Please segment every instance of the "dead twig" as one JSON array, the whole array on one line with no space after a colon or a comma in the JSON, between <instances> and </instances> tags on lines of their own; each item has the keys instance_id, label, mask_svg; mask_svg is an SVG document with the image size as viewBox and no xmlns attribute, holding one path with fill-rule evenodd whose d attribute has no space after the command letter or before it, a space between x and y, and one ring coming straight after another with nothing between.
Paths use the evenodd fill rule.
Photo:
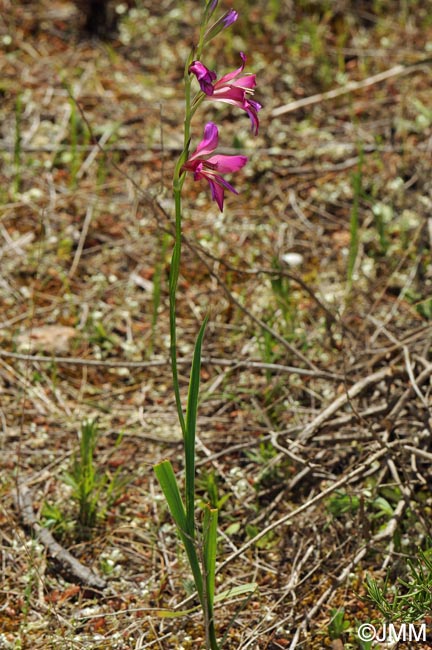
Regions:
<instances>
[{"instance_id":1,"label":"dead twig","mask_svg":"<svg viewBox=\"0 0 432 650\"><path fill-rule=\"evenodd\" d=\"M386 377L390 377L393 373L392 368L387 366L358 381L335 400L316 417L312 422L307 425L303 431L298 437L298 442L303 444L311 438L315 432L321 427L323 423L343 406L356 397L364 390L368 387L381 381Z\"/></svg>"},{"instance_id":2,"label":"dead twig","mask_svg":"<svg viewBox=\"0 0 432 650\"><path fill-rule=\"evenodd\" d=\"M134 361L103 360L88 359L77 357L65 357L38 355L34 355L12 352L0 349L0 357L15 359L28 362L41 363L55 363L68 365L89 366L103 368L119 368L138 369L155 367L168 366L170 362L168 358L164 359L156 359L152 361ZM236 360L213 357L202 357L202 364L221 366L236 369L248 368L246 369L268 370L330 380L339 381L343 380L343 376L339 374L318 370L310 370L293 366L281 364L260 362L253 360ZM178 359L178 365L183 365L190 366L192 361L190 358Z\"/></svg>"},{"instance_id":3,"label":"dead twig","mask_svg":"<svg viewBox=\"0 0 432 650\"><path fill-rule=\"evenodd\" d=\"M415 391L413 383L410 384L410 385L404 392L400 398L386 418L389 423L393 423L407 402ZM415 386L420 387L432 374L432 364L429 364L418 376L415 381Z\"/></svg>"},{"instance_id":4,"label":"dead twig","mask_svg":"<svg viewBox=\"0 0 432 650\"><path fill-rule=\"evenodd\" d=\"M15 499L18 510L19 510L24 524L35 531L38 539L47 549L52 557L64 566L83 584L94 589L104 589L107 582L95 574L72 555L68 550L63 547L55 540L50 531L40 525L34 512L32 502L32 496L31 492L25 484L19 483L16 490Z\"/></svg>"},{"instance_id":5,"label":"dead twig","mask_svg":"<svg viewBox=\"0 0 432 650\"><path fill-rule=\"evenodd\" d=\"M416 382L416 377L415 379L408 349L405 345L403 348L405 362L407 371L411 384L412 388L419 398L423 405L428 410L429 406L425 398Z\"/></svg>"},{"instance_id":6,"label":"dead twig","mask_svg":"<svg viewBox=\"0 0 432 650\"><path fill-rule=\"evenodd\" d=\"M399 64L389 69L369 77L360 81L353 81L340 88L336 88L326 92L317 94L288 103L272 110L271 115L272 118L309 106L342 96L351 92L363 89L394 77L409 73L416 69L423 64L431 64L431 58L427 58L423 60L409 65Z\"/></svg>"},{"instance_id":7,"label":"dead twig","mask_svg":"<svg viewBox=\"0 0 432 650\"><path fill-rule=\"evenodd\" d=\"M93 215L94 207L93 205L89 205L85 216L77 247L71 267L68 274L69 279L71 279L75 273L80 261L85 242L88 232Z\"/></svg>"}]
</instances>

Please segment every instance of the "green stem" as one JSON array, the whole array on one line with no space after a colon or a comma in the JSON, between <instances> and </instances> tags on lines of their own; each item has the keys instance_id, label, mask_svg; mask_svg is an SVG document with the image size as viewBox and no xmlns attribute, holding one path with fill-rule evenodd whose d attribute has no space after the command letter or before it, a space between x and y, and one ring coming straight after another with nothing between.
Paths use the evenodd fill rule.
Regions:
<instances>
[{"instance_id":1,"label":"green stem","mask_svg":"<svg viewBox=\"0 0 432 650\"><path fill-rule=\"evenodd\" d=\"M174 186L175 213L175 240L171 264L169 283L170 313L170 351L174 391L179 420L184 438L186 433L185 420L181 401L178 374L177 361L177 344L176 321L176 296L180 266L181 252L181 188Z\"/></svg>"},{"instance_id":2,"label":"green stem","mask_svg":"<svg viewBox=\"0 0 432 650\"><path fill-rule=\"evenodd\" d=\"M182 212L181 193L186 174L181 169L188 157L190 137L191 109L191 80L188 70L192 56L191 54L185 68L185 109L184 132L184 148L178 160L174 171L173 182L173 190L175 209L175 241L172 255L169 285L170 311L170 352L173 382L178 417L184 439L186 434L186 428L180 393L177 362L176 304L176 298L181 259L182 241Z\"/></svg>"}]
</instances>

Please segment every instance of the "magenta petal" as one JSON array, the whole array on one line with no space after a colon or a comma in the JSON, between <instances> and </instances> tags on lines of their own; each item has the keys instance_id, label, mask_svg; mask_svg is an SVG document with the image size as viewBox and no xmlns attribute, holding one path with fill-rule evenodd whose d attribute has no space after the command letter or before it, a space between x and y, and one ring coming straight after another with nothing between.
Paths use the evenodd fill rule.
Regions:
<instances>
[{"instance_id":1,"label":"magenta petal","mask_svg":"<svg viewBox=\"0 0 432 650\"><path fill-rule=\"evenodd\" d=\"M227 181L221 176L214 175L212 180L225 189L226 189L237 195L238 191Z\"/></svg>"},{"instance_id":2,"label":"magenta petal","mask_svg":"<svg viewBox=\"0 0 432 650\"><path fill-rule=\"evenodd\" d=\"M236 106L244 110L246 110L244 101L234 100L222 97L218 97L217 100L226 103Z\"/></svg>"},{"instance_id":3,"label":"magenta petal","mask_svg":"<svg viewBox=\"0 0 432 650\"><path fill-rule=\"evenodd\" d=\"M253 100L247 100L246 103L245 109L247 113L251 120L252 126L252 130L256 136L258 133L259 125L259 121L257 113L263 107L259 103Z\"/></svg>"},{"instance_id":4,"label":"magenta petal","mask_svg":"<svg viewBox=\"0 0 432 650\"><path fill-rule=\"evenodd\" d=\"M181 171L187 171L191 172L196 173L197 168L201 162L198 160L193 161L189 160L187 161L182 166Z\"/></svg>"},{"instance_id":5,"label":"magenta petal","mask_svg":"<svg viewBox=\"0 0 432 650\"><path fill-rule=\"evenodd\" d=\"M251 120L252 130L254 134L254 135L258 135L259 127L259 120L255 112L248 109L247 113Z\"/></svg>"},{"instance_id":6,"label":"magenta petal","mask_svg":"<svg viewBox=\"0 0 432 650\"><path fill-rule=\"evenodd\" d=\"M256 100L248 99L247 102L247 104L251 107L257 112L260 110L261 110L262 106L260 103L255 101Z\"/></svg>"},{"instance_id":7,"label":"magenta petal","mask_svg":"<svg viewBox=\"0 0 432 650\"><path fill-rule=\"evenodd\" d=\"M200 85L201 90L207 95L213 95L213 81L217 78L216 73L210 70L203 64L199 61L194 61L189 68L189 72L195 74L196 77Z\"/></svg>"},{"instance_id":8,"label":"magenta petal","mask_svg":"<svg viewBox=\"0 0 432 650\"><path fill-rule=\"evenodd\" d=\"M223 187L218 184L211 179L207 177L211 191L212 199L215 200L220 210L223 211L224 195L224 191Z\"/></svg>"},{"instance_id":9,"label":"magenta petal","mask_svg":"<svg viewBox=\"0 0 432 650\"><path fill-rule=\"evenodd\" d=\"M203 140L199 143L196 149L190 156L188 161L192 161L199 157L211 154L214 151L218 144L218 128L214 123L210 122L205 125L204 132L204 136Z\"/></svg>"},{"instance_id":10,"label":"magenta petal","mask_svg":"<svg viewBox=\"0 0 432 650\"><path fill-rule=\"evenodd\" d=\"M247 163L248 159L246 156L238 155L225 155L219 154L213 156L206 161L215 165L216 165L215 171L219 174L230 173L237 171L243 167Z\"/></svg>"},{"instance_id":11,"label":"magenta petal","mask_svg":"<svg viewBox=\"0 0 432 650\"><path fill-rule=\"evenodd\" d=\"M233 84L233 86L246 89L252 89L256 87L256 75L254 74L249 74L235 80Z\"/></svg>"},{"instance_id":12,"label":"magenta petal","mask_svg":"<svg viewBox=\"0 0 432 650\"><path fill-rule=\"evenodd\" d=\"M232 72L227 74L222 77L216 82L215 86L223 85L224 84L228 81L232 80L242 72L245 66L246 62L246 57L243 52L240 52L240 56L242 60L242 65L237 69Z\"/></svg>"},{"instance_id":13,"label":"magenta petal","mask_svg":"<svg viewBox=\"0 0 432 650\"><path fill-rule=\"evenodd\" d=\"M189 66L189 71L195 74L199 80L205 77L209 77L211 79L216 79L216 74L212 71L211 71L203 64L200 61L196 60Z\"/></svg>"},{"instance_id":14,"label":"magenta petal","mask_svg":"<svg viewBox=\"0 0 432 650\"><path fill-rule=\"evenodd\" d=\"M189 171L193 171L194 175L194 179L195 181L199 180L204 177L205 177L205 172L203 166L203 161L199 160L198 160L193 163L192 164L191 168L189 168ZM186 165L185 164L184 168L188 169Z\"/></svg>"},{"instance_id":15,"label":"magenta petal","mask_svg":"<svg viewBox=\"0 0 432 650\"><path fill-rule=\"evenodd\" d=\"M214 93L212 98L216 101L228 101L231 103L239 105L241 107L244 103L245 96L245 92L243 89L232 86L226 86L222 88L215 88Z\"/></svg>"}]
</instances>

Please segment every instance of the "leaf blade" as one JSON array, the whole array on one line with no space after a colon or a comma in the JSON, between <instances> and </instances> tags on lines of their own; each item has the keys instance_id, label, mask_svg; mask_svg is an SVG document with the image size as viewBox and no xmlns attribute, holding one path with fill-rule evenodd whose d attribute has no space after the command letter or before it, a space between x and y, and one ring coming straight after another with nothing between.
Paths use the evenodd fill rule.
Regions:
<instances>
[{"instance_id":1,"label":"leaf blade","mask_svg":"<svg viewBox=\"0 0 432 650\"><path fill-rule=\"evenodd\" d=\"M186 512L188 526L187 530L191 537L195 538L195 528L194 524L195 510L195 440L200 381L201 357L202 342L208 319L206 316L201 326L196 340L193 357L190 378L186 412L185 437L184 443L185 449L185 490Z\"/></svg>"},{"instance_id":2,"label":"leaf blade","mask_svg":"<svg viewBox=\"0 0 432 650\"><path fill-rule=\"evenodd\" d=\"M164 460L154 466L154 470L168 505L171 515L173 518L186 551L193 576L196 589L198 593L201 603L203 603L204 594L203 585L203 579L198 557L193 538L189 534L187 527L188 526L186 512L170 460Z\"/></svg>"}]
</instances>

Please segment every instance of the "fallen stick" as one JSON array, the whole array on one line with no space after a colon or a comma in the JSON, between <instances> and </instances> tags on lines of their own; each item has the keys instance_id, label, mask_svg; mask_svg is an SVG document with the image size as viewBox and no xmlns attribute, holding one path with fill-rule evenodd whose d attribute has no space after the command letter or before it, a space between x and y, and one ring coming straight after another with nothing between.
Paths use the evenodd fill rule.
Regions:
<instances>
[{"instance_id":1,"label":"fallen stick","mask_svg":"<svg viewBox=\"0 0 432 650\"><path fill-rule=\"evenodd\" d=\"M423 64L429 64L432 60L428 58L411 64L405 65L400 64L362 80L348 82L345 86L297 100L273 109L270 114L272 118L312 105L331 99L333 99L348 93L363 89L396 76L409 73L415 68Z\"/></svg>"},{"instance_id":2,"label":"fallen stick","mask_svg":"<svg viewBox=\"0 0 432 650\"><path fill-rule=\"evenodd\" d=\"M21 515L23 523L34 530L38 539L47 549L52 557L63 565L83 584L91 588L98 589L104 589L107 582L95 574L78 560L67 550L60 545L54 538L49 530L40 525L33 509L31 492L25 484L21 483L18 485L15 497L17 507Z\"/></svg>"},{"instance_id":3,"label":"fallen stick","mask_svg":"<svg viewBox=\"0 0 432 650\"><path fill-rule=\"evenodd\" d=\"M18 353L7 351L0 349L0 358L7 358L34 363L56 363L68 365L74 365L104 368L118 368L141 369L155 367L167 366L170 362L168 358L164 359L157 359L150 361L135 361L103 360L89 359L74 357L61 357L53 355L49 356ZM319 377L331 380L342 381L345 377L334 372L317 371L306 369L300 367L284 365L272 363L267 363L245 359L231 359L212 357L202 357L202 364L218 365L223 367L260 369L265 370L272 370L278 372L285 372L304 376ZM191 358L187 357L178 359L178 364L190 366L191 362Z\"/></svg>"},{"instance_id":4,"label":"fallen stick","mask_svg":"<svg viewBox=\"0 0 432 650\"><path fill-rule=\"evenodd\" d=\"M364 390L370 386L378 383L384 379L393 375L393 369L389 366L385 366L377 371L361 379L354 384L327 407L311 422L306 426L296 439L297 443L305 444L324 423L340 409L351 400L358 396Z\"/></svg>"}]
</instances>

